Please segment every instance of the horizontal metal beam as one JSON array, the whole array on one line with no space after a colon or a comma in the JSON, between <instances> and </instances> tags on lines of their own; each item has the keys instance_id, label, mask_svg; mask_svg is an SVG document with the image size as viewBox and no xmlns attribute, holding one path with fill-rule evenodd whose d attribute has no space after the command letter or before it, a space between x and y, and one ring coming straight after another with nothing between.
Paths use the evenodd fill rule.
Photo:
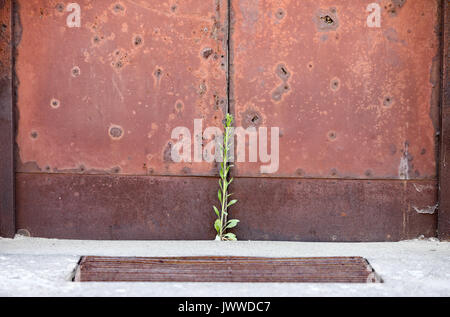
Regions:
<instances>
[{"instance_id":1,"label":"horizontal metal beam","mask_svg":"<svg viewBox=\"0 0 450 317\"><path fill-rule=\"evenodd\" d=\"M93 175L23 174L18 172L16 189L17 201L17 228L28 230L32 236L52 238L86 239L165 240L212 240L215 236L213 225L215 215L212 206L217 203L217 178ZM395 241L423 236L433 238L436 234L437 181L310 180L286 179L237 178L231 191L239 202L230 209L230 216L241 220L235 232L240 240L330 241Z\"/></svg>"}]
</instances>

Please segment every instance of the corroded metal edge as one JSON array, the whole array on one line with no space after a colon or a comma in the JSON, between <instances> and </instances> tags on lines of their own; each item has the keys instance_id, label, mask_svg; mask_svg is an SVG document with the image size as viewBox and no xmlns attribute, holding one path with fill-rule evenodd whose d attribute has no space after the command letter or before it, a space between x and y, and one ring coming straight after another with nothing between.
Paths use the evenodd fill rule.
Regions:
<instances>
[{"instance_id":1,"label":"corroded metal edge","mask_svg":"<svg viewBox=\"0 0 450 317\"><path fill-rule=\"evenodd\" d=\"M450 90L449 71L450 57L449 53L450 31L450 1L443 0L442 17L442 75L441 111L441 147L439 180L440 178L438 231L440 240L450 240L450 165L449 161L450 157Z\"/></svg>"},{"instance_id":2,"label":"corroded metal edge","mask_svg":"<svg viewBox=\"0 0 450 317\"><path fill-rule=\"evenodd\" d=\"M12 0L0 0L0 39L1 37L0 46L0 236L7 237L12 237L15 232L14 197L14 177L13 140L14 131L13 114L13 86L12 82L13 78L13 43L13 22L12 15L13 7Z\"/></svg>"}]
</instances>

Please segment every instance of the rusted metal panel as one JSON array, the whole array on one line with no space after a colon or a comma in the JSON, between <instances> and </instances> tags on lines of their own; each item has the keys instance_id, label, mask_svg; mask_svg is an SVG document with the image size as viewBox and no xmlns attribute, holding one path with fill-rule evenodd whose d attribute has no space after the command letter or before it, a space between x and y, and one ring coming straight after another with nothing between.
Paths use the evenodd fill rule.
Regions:
<instances>
[{"instance_id":1,"label":"rusted metal panel","mask_svg":"<svg viewBox=\"0 0 450 317\"><path fill-rule=\"evenodd\" d=\"M233 192L243 198L232 212L234 217L241 220L235 232L240 239L257 240L305 241L334 241L339 242L362 241L395 241L420 237L436 237L436 181L407 182L401 181L369 180L312 180L239 178L234 184Z\"/></svg>"},{"instance_id":2,"label":"rusted metal panel","mask_svg":"<svg viewBox=\"0 0 450 317\"><path fill-rule=\"evenodd\" d=\"M227 1L219 0L155 1L133 0L79 0L81 18L80 27L69 27L66 20L76 11L65 2L52 0L18 0L22 34L18 49L17 72L20 83L18 87L18 109L20 116L17 135L19 171L23 172L124 174L185 175L211 175L215 166L209 163L173 164L170 154L172 129L179 126L192 128L194 119L203 119L204 126L220 126L227 103Z\"/></svg>"},{"instance_id":3,"label":"rusted metal panel","mask_svg":"<svg viewBox=\"0 0 450 317\"><path fill-rule=\"evenodd\" d=\"M364 258L358 257L301 258L268 258L246 257L171 257L160 258L116 257L102 257L88 256L82 258L76 271L75 282L254 282L327 283L378 283L383 281Z\"/></svg>"},{"instance_id":4,"label":"rusted metal panel","mask_svg":"<svg viewBox=\"0 0 450 317\"><path fill-rule=\"evenodd\" d=\"M442 13L443 19L443 33L442 37L443 53L442 94L442 99L441 114L442 118L441 125L441 145L440 168L440 190L439 213L439 226L438 230L440 238L444 240L450 240L450 162L450 103L450 73L449 69L450 61L449 49L450 37L450 2L447 0L443 4L443 9Z\"/></svg>"},{"instance_id":5,"label":"rusted metal panel","mask_svg":"<svg viewBox=\"0 0 450 317\"><path fill-rule=\"evenodd\" d=\"M436 179L436 134L439 124L438 99L439 93L439 50L438 25L439 0L385 0L373 1L372 8L380 6L381 12L381 26L374 28L374 20L367 21L371 13L366 10L371 1L361 0L276 1L262 0L241 0L232 2L232 46L231 108L237 118L237 126L257 126L280 127L280 168L276 174L264 176L327 178L388 179ZM247 163L237 165L237 176L260 176L259 164Z\"/></svg>"},{"instance_id":6,"label":"rusted metal panel","mask_svg":"<svg viewBox=\"0 0 450 317\"><path fill-rule=\"evenodd\" d=\"M194 240L212 239L216 236L213 227L215 214L211 208L217 201L216 179L210 178L141 176L63 175L57 174L17 174L17 228L28 230L32 236L38 237L80 239L123 240Z\"/></svg>"},{"instance_id":7,"label":"rusted metal panel","mask_svg":"<svg viewBox=\"0 0 450 317\"><path fill-rule=\"evenodd\" d=\"M12 32L13 28L12 19L12 0L0 0L0 237L12 237L15 232L14 199L14 177L13 142L14 129L13 120L13 99L12 70L13 58L12 54L13 50L13 43Z\"/></svg>"},{"instance_id":8,"label":"rusted metal panel","mask_svg":"<svg viewBox=\"0 0 450 317\"><path fill-rule=\"evenodd\" d=\"M32 236L55 238L86 239L117 239L182 240L208 240L214 238L212 205L217 201L216 178L132 176L17 174L17 228L28 230ZM241 240L329 241L395 241L423 236L433 238L436 234L436 213L431 213L436 202L437 189L435 181L415 181L313 180L241 178L235 180L232 190L240 200L231 211L232 216L242 220L235 231Z\"/></svg>"}]
</instances>

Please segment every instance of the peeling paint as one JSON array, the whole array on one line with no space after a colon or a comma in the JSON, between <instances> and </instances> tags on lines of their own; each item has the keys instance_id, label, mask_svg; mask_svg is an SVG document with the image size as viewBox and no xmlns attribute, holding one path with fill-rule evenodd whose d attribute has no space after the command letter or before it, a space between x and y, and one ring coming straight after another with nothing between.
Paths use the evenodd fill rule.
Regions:
<instances>
[{"instance_id":1,"label":"peeling paint","mask_svg":"<svg viewBox=\"0 0 450 317\"><path fill-rule=\"evenodd\" d=\"M420 193L427 190L432 190L434 189L433 186L427 185L422 185L414 183L413 184L413 185L416 191Z\"/></svg>"},{"instance_id":2,"label":"peeling paint","mask_svg":"<svg viewBox=\"0 0 450 317\"><path fill-rule=\"evenodd\" d=\"M422 214L434 214L436 211L438 207L438 204L437 204L433 206L428 206L422 209L415 206L413 206L413 208L417 213Z\"/></svg>"},{"instance_id":3,"label":"peeling paint","mask_svg":"<svg viewBox=\"0 0 450 317\"><path fill-rule=\"evenodd\" d=\"M409 178L409 172L410 168L409 159L408 149L409 147L408 143L405 143L405 147L403 155L400 160L400 163L398 169L398 174L400 179L408 180Z\"/></svg>"}]
</instances>

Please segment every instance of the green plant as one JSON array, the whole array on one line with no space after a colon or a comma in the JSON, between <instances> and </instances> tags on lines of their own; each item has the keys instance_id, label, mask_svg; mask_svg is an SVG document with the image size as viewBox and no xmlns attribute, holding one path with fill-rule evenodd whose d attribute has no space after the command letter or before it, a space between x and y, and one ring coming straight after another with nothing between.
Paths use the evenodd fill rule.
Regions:
<instances>
[{"instance_id":1,"label":"green plant","mask_svg":"<svg viewBox=\"0 0 450 317\"><path fill-rule=\"evenodd\" d=\"M220 171L220 175L218 197L220 203L221 211L215 205L213 208L218 218L215 222L214 226L217 232L216 240L227 241L236 241L237 239L235 234L231 233L227 233L227 230L236 227L240 220L235 219L227 220L228 216L228 208L237 203L236 199L229 201L227 200L233 195L228 193L229 187L233 181L233 177L229 179L230 168L234 166L229 163L229 152L232 145L233 131L232 125L233 121L233 115L227 114L225 120L223 142L220 148L222 159Z\"/></svg>"}]
</instances>

